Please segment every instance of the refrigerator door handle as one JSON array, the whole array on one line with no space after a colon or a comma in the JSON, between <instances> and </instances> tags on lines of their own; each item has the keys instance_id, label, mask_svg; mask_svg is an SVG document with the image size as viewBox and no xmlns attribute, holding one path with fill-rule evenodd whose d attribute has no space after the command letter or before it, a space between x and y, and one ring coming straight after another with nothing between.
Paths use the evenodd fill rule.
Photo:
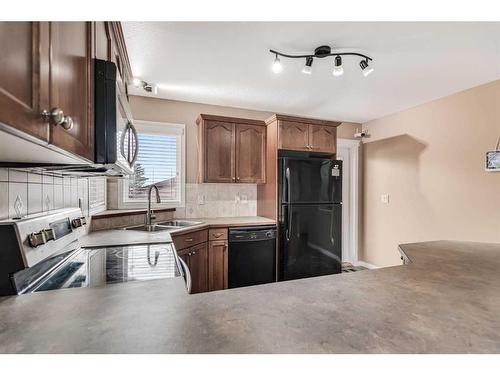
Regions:
<instances>
[{"instance_id":1,"label":"refrigerator door handle","mask_svg":"<svg viewBox=\"0 0 500 375\"><path fill-rule=\"evenodd\" d=\"M291 197L291 190L290 173L290 169L291 168L287 167L285 173L285 177L287 181L287 200L288 202L292 202Z\"/></svg>"},{"instance_id":2,"label":"refrigerator door handle","mask_svg":"<svg viewBox=\"0 0 500 375\"><path fill-rule=\"evenodd\" d=\"M287 216L288 222L286 232L286 236L287 242L289 242L291 237L290 238L292 227L292 216L291 211L290 213L288 208L287 212Z\"/></svg>"}]
</instances>

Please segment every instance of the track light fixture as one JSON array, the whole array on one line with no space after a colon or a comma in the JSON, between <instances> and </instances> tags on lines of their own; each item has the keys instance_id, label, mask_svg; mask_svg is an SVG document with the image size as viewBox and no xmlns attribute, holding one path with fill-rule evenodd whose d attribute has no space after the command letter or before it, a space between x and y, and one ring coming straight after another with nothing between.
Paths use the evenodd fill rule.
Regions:
<instances>
[{"instance_id":1,"label":"track light fixture","mask_svg":"<svg viewBox=\"0 0 500 375\"><path fill-rule=\"evenodd\" d=\"M280 73L283 69L283 68L281 64L280 60L277 53L276 55L275 53L275 59L273 63L272 69L275 74Z\"/></svg>"},{"instance_id":2,"label":"track light fixture","mask_svg":"<svg viewBox=\"0 0 500 375\"><path fill-rule=\"evenodd\" d=\"M363 60L361 61L360 62L360 66L362 70L362 72L365 77L369 75L369 74L373 72L373 67L370 67L368 63L368 60Z\"/></svg>"},{"instance_id":3,"label":"track light fixture","mask_svg":"<svg viewBox=\"0 0 500 375\"><path fill-rule=\"evenodd\" d=\"M312 74L312 64L315 58L323 58L333 56L335 56L335 63L333 71L333 76L339 76L343 74L344 70L342 64L342 56L356 56L364 59L360 61L360 65L363 75L366 77L375 70L369 66L369 62L373 61L372 58L363 54L355 52L332 52L331 46L321 46L314 49L314 54L300 55L292 55L279 52L275 50L269 50L275 57L272 67L273 72L278 73L282 71L283 67L279 58L280 56L283 57L297 59L306 59L306 63L302 70L304 74Z\"/></svg>"},{"instance_id":4,"label":"track light fixture","mask_svg":"<svg viewBox=\"0 0 500 375\"><path fill-rule=\"evenodd\" d=\"M306 63L302 70L302 73L307 74L312 74L312 68L313 58L311 57L307 57L306 59Z\"/></svg>"},{"instance_id":5,"label":"track light fixture","mask_svg":"<svg viewBox=\"0 0 500 375\"><path fill-rule=\"evenodd\" d=\"M335 59L335 65L333 71L333 75L335 76L339 76L343 75L344 71L342 65L342 60L341 56L336 56Z\"/></svg>"}]
</instances>

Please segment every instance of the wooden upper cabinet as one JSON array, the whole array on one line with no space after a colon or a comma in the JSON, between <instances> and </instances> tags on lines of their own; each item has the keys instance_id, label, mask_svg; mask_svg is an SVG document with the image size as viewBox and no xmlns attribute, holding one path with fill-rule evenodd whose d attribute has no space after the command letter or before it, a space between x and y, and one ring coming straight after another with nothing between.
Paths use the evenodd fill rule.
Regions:
<instances>
[{"instance_id":1,"label":"wooden upper cabinet","mask_svg":"<svg viewBox=\"0 0 500 375\"><path fill-rule=\"evenodd\" d=\"M279 149L294 150L303 151L308 150L309 140L309 128L307 124L297 122L285 121L279 121Z\"/></svg>"},{"instance_id":2,"label":"wooden upper cabinet","mask_svg":"<svg viewBox=\"0 0 500 375\"><path fill-rule=\"evenodd\" d=\"M255 183L265 183L266 147L266 127L263 121L208 115L201 114L197 121L199 128L198 136L199 152L199 181L209 183L218 182Z\"/></svg>"},{"instance_id":3,"label":"wooden upper cabinet","mask_svg":"<svg viewBox=\"0 0 500 375\"><path fill-rule=\"evenodd\" d=\"M265 167L266 145L266 128L263 126L240 124L236 124L236 166L236 181L243 183L265 183Z\"/></svg>"},{"instance_id":4,"label":"wooden upper cabinet","mask_svg":"<svg viewBox=\"0 0 500 375\"><path fill-rule=\"evenodd\" d=\"M41 118L41 112L45 109L49 109L48 97L48 85L49 73L48 58L49 54L48 23L44 22L0 22L0 45L2 49L0 56L0 122L35 137L47 142L49 138L49 125Z\"/></svg>"},{"instance_id":5,"label":"wooden upper cabinet","mask_svg":"<svg viewBox=\"0 0 500 375\"><path fill-rule=\"evenodd\" d=\"M316 125L309 125L309 145L311 150L315 152L321 152L336 153L336 132L337 128L332 126Z\"/></svg>"},{"instance_id":6,"label":"wooden upper cabinet","mask_svg":"<svg viewBox=\"0 0 500 375\"><path fill-rule=\"evenodd\" d=\"M336 154L336 140L337 127L341 123L330 121L313 119L281 115L274 115L265 122L268 124L274 123L278 128L278 149L299 151L318 152L332 154Z\"/></svg>"},{"instance_id":7,"label":"wooden upper cabinet","mask_svg":"<svg viewBox=\"0 0 500 375\"><path fill-rule=\"evenodd\" d=\"M207 121L205 127L204 136L206 148L204 146L205 182L233 182L235 179L234 161L235 155L234 141L235 137L235 127L233 123L218 121Z\"/></svg>"},{"instance_id":8,"label":"wooden upper cabinet","mask_svg":"<svg viewBox=\"0 0 500 375\"><path fill-rule=\"evenodd\" d=\"M65 150L90 160L94 160L93 133L93 90L92 86L93 80L92 76L93 72L91 55L92 51L91 22L52 22L50 36L51 53L50 64L51 75L50 82L50 88L51 108L60 108L66 116L70 116L73 121L73 128L68 130L59 125L51 125L50 138L51 143Z\"/></svg>"}]
</instances>

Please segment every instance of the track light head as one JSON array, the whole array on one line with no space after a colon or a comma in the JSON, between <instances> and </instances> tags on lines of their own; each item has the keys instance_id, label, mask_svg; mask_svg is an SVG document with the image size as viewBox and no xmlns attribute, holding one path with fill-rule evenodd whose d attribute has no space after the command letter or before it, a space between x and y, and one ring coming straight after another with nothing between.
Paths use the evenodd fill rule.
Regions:
<instances>
[{"instance_id":1,"label":"track light head","mask_svg":"<svg viewBox=\"0 0 500 375\"><path fill-rule=\"evenodd\" d=\"M306 58L306 63L302 70L302 73L307 74L312 74L312 69L313 57L309 57L311 56L307 57Z\"/></svg>"},{"instance_id":2,"label":"track light head","mask_svg":"<svg viewBox=\"0 0 500 375\"><path fill-rule=\"evenodd\" d=\"M272 71L277 74L281 72L283 69L282 65L281 64L280 60L277 54L276 53L275 58L272 67Z\"/></svg>"},{"instance_id":3,"label":"track light head","mask_svg":"<svg viewBox=\"0 0 500 375\"><path fill-rule=\"evenodd\" d=\"M339 76L343 75L344 71L342 64L342 60L341 56L337 55L335 58L335 65L332 73L333 73L334 76Z\"/></svg>"},{"instance_id":4,"label":"track light head","mask_svg":"<svg viewBox=\"0 0 500 375\"><path fill-rule=\"evenodd\" d=\"M361 60L360 62L360 66L363 74L366 78L370 73L372 73L374 69L368 65L368 61L366 60Z\"/></svg>"}]
</instances>

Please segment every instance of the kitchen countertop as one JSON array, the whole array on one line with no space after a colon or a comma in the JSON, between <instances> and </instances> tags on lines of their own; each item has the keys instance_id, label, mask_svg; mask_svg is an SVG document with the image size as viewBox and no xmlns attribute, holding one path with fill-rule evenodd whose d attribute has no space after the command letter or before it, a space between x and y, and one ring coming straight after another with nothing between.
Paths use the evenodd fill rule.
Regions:
<instances>
[{"instance_id":1,"label":"kitchen countertop","mask_svg":"<svg viewBox=\"0 0 500 375\"><path fill-rule=\"evenodd\" d=\"M269 225L276 224L275 220L263 217L255 216L249 217L235 217L203 218L173 219L171 220L185 220L201 222L201 224L191 226L169 231L151 232L138 231L119 229L95 231L81 238L80 242L83 247L100 247L146 244L172 243L171 234L176 234L187 233L198 230L205 229L212 227L221 227L228 226L232 227L260 225Z\"/></svg>"},{"instance_id":2,"label":"kitchen countertop","mask_svg":"<svg viewBox=\"0 0 500 375\"><path fill-rule=\"evenodd\" d=\"M412 262L405 265L192 295L186 294L182 278L130 283L91 289L50 291L21 296L3 298L0 303L0 352L61 353L356 353L500 353L500 244L437 241L400 245L401 250Z\"/></svg>"}]
</instances>

